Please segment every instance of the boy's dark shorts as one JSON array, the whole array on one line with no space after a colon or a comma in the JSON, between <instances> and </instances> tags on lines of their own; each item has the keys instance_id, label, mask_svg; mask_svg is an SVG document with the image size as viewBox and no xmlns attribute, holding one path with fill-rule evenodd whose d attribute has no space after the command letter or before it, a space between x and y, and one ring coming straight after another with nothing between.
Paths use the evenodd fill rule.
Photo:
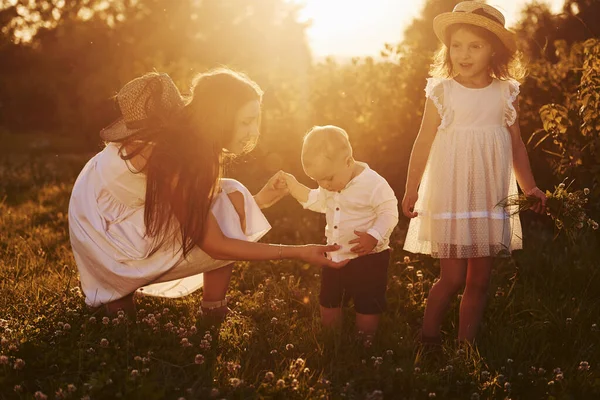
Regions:
<instances>
[{"instance_id":1,"label":"boy's dark shorts","mask_svg":"<svg viewBox=\"0 0 600 400\"><path fill-rule=\"evenodd\" d=\"M390 249L378 253L370 254L353 259L345 266L339 269L323 267L321 277L321 288L319 297L320 305L326 308L337 308L348 304L349 299L353 299L355 311L361 314L379 314L386 310L387 304L386 299L387 273L390 257Z\"/></svg>"}]
</instances>

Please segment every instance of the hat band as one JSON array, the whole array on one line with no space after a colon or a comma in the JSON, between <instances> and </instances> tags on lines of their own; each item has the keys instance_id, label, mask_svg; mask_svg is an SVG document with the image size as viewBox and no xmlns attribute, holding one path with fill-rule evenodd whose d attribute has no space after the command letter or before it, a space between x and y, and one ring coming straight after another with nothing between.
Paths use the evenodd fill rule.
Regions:
<instances>
[{"instance_id":1,"label":"hat band","mask_svg":"<svg viewBox=\"0 0 600 400\"><path fill-rule=\"evenodd\" d=\"M503 22L493 15L489 13L484 9L483 8L479 8L472 11L468 12L469 13L480 15L504 26ZM467 11L458 10L454 12L468 13L467 12Z\"/></svg>"}]
</instances>

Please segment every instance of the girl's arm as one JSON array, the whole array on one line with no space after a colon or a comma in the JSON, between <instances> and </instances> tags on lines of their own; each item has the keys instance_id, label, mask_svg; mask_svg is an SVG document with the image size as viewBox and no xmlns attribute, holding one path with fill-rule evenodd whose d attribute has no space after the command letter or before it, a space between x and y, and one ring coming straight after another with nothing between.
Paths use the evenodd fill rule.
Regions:
<instances>
[{"instance_id":1,"label":"girl's arm","mask_svg":"<svg viewBox=\"0 0 600 400\"><path fill-rule=\"evenodd\" d=\"M199 247L211 257L218 260L245 260L249 261L260 260L297 259L316 265L337 268L343 267L348 261L334 262L329 260L324 253L338 250L341 246L335 245L325 246L319 245L289 246L250 242L226 237L222 232L215 217L210 213L208 218L205 236Z\"/></svg>"},{"instance_id":2,"label":"girl's arm","mask_svg":"<svg viewBox=\"0 0 600 400\"><path fill-rule=\"evenodd\" d=\"M528 196L538 197L541 203L537 203L531 209L542 214L545 210L546 196L536 185L532 172L526 148L522 138L519 123L519 107L518 98L513 104L517 114L514 124L508 127L511 137L513 157L513 166L518 184L524 193Z\"/></svg>"},{"instance_id":3,"label":"girl's arm","mask_svg":"<svg viewBox=\"0 0 600 400\"><path fill-rule=\"evenodd\" d=\"M416 217L417 213L413 211L413 208L418 196L417 191L426 165L430 150L438 128L441 122L441 118L432 100L428 97L425 104L423 117L420 129L412 149L409 165L406 184L406 191L403 199L402 206L403 213L410 218Z\"/></svg>"}]
</instances>

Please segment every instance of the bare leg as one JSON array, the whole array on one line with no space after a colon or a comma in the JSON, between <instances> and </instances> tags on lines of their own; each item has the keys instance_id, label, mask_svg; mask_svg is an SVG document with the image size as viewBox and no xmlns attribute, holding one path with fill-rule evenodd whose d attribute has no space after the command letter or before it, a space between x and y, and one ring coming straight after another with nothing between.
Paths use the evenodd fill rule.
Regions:
<instances>
[{"instance_id":1,"label":"bare leg","mask_svg":"<svg viewBox=\"0 0 600 400\"><path fill-rule=\"evenodd\" d=\"M470 258L467 272L466 285L463 295L460 307L459 320L459 332L458 337L459 341L463 341L472 342L476 335L482 319L487 299L488 291L490 283L492 267L492 257Z\"/></svg>"},{"instance_id":2,"label":"bare leg","mask_svg":"<svg viewBox=\"0 0 600 400\"><path fill-rule=\"evenodd\" d=\"M367 335L374 335L378 327L379 322L380 318L380 314L366 314L356 313L356 331L363 332Z\"/></svg>"},{"instance_id":3,"label":"bare leg","mask_svg":"<svg viewBox=\"0 0 600 400\"><path fill-rule=\"evenodd\" d=\"M123 310L126 314L131 315L135 315L135 311L134 292L124 297L110 302L105 304L105 310L107 314L112 315L116 315L119 310Z\"/></svg>"},{"instance_id":4,"label":"bare leg","mask_svg":"<svg viewBox=\"0 0 600 400\"><path fill-rule=\"evenodd\" d=\"M203 277L204 281L203 296L203 301L208 302L223 301L226 297L226 295L232 273L232 265L228 265L211 271L205 272ZM238 191L227 194L234 207L239 217L242 230L245 231L246 225L246 220L243 195ZM206 314L221 318L228 314L230 310L226 305L220 307L211 309L201 307Z\"/></svg>"},{"instance_id":5,"label":"bare leg","mask_svg":"<svg viewBox=\"0 0 600 400\"><path fill-rule=\"evenodd\" d=\"M434 284L429 293L423 321L422 334L424 340L430 339L434 340L439 338L442 321L452 298L464 284L467 267L467 259L441 259L441 268L440 279Z\"/></svg>"},{"instance_id":6,"label":"bare leg","mask_svg":"<svg viewBox=\"0 0 600 400\"><path fill-rule=\"evenodd\" d=\"M321 319L323 327L332 328L338 328L341 326L342 318L342 307L334 308L328 308L320 306Z\"/></svg>"}]
</instances>

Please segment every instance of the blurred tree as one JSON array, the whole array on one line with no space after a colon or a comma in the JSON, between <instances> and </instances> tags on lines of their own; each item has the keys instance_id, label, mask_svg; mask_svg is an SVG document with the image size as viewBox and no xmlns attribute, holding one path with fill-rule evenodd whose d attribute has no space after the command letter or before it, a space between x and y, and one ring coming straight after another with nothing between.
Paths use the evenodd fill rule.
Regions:
<instances>
[{"instance_id":1,"label":"blurred tree","mask_svg":"<svg viewBox=\"0 0 600 400\"><path fill-rule=\"evenodd\" d=\"M110 97L126 82L136 76L154 69L170 73L185 93L193 75L210 67L226 65L246 71L267 90L274 90L289 77L305 76L311 62L310 53L305 37L305 24L297 22L298 6L282 0L183 0L179 1L161 0L115 0L111 1L89 0L54 1L5 1L1 3L0 21L2 34L0 56L5 62L2 66L4 73L0 79L0 97L2 124L14 130L42 129L67 131L67 135L89 135L92 141L96 140L97 132L115 113ZM20 51L13 51L17 44Z\"/></svg>"}]
</instances>

